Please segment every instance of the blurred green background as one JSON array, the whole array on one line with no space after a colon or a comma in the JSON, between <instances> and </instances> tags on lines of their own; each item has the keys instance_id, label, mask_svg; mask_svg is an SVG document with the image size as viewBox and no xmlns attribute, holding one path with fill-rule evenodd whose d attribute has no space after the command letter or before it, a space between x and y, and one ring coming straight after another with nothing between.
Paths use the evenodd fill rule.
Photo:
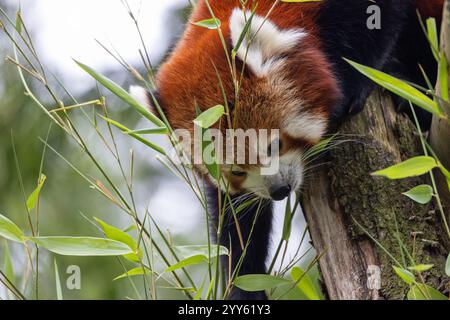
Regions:
<instances>
[{"instance_id":1,"label":"blurred green background","mask_svg":"<svg viewBox=\"0 0 450 320\"><path fill-rule=\"evenodd\" d=\"M95 82L78 69L70 58L74 56L93 65L126 88L133 82L131 76L94 41L95 35L83 35L86 31L105 24L107 44L124 54L137 69L141 64L138 49L141 44L126 31L133 27L132 20L127 20L127 11L120 0L71 1L41 0L21 4L24 19L47 69L54 73L76 96L80 102L98 98L98 91L106 97L112 117L131 128L146 127L140 117L102 89L96 87ZM36 188L44 145L40 140L46 138L49 131L48 144L79 169L85 175L105 182L92 162L73 140L54 124L49 132L51 121L24 92L16 67L4 58L13 55L11 42L0 32L0 213L8 217L30 234L24 199ZM131 139L115 132L119 150L127 172L130 166L130 148L135 152L135 194L139 211L143 213L148 205L151 214L176 245L195 244L207 244L204 214L187 186L170 174L155 158L155 154ZM132 221L97 192L59 156L47 148L43 169L47 179L41 194L40 213L40 235L102 236L101 232L85 218L99 217L110 224L125 229ZM54 258L57 262L62 283L68 278L67 268L72 265L79 266L81 271L81 290L70 290L63 285L64 299L111 299L138 298L128 280L111 281L125 270L117 258L96 258L55 256L41 249L40 254L39 299L56 299ZM143 28L155 64L159 63L181 33L189 11L188 1L180 0L142 2L136 0L128 2L146 19ZM96 134L77 110L72 116L92 151L106 168L116 184L124 186L117 164ZM33 279L25 280L28 268L25 252L21 246L8 242L13 258L17 286L34 299ZM161 282L158 299L184 298L178 290L168 289ZM0 0L0 6L14 19L17 8L17 1ZM32 90L52 108L51 101L41 86L31 81ZM13 149L14 142L25 193L22 192ZM300 217L293 223L296 230L304 230L304 221ZM194 280L201 281L201 268L193 267ZM6 242L0 239L0 269ZM60 87L56 91L68 102L68 97ZM278 226L282 224L283 212L276 216ZM7 297L6 293L0 286L0 298ZM115 43L111 36L120 38L120 43ZM296 250L295 239L292 239L292 250ZM141 289L141 281L135 280L136 286ZM107 30L117 25L119 31ZM279 237L281 230L277 230L274 237ZM59 87L54 79L51 86ZM164 138L157 143L165 144ZM301 231L294 236L301 237Z\"/></svg>"},{"instance_id":2,"label":"blurred green background","mask_svg":"<svg viewBox=\"0 0 450 320\"><path fill-rule=\"evenodd\" d=\"M12 138L14 142L26 196L30 194L36 186L44 145L38 138L46 139L51 121L24 93L24 89L19 79L16 67L4 58L13 55L11 42L1 33L0 38L1 61L0 71L0 212L7 216L29 234L29 228L24 198L20 185L14 156ZM40 224L40 235L102 236L100 232L84 218L82 214L90 217L95 216L119 227L127 227L131 222L85 181L58 156L47 148L43 171L47 178L41 197ZM127 280L112 282L113 278L125 271L116 258L84 258L55 256L63 282L68 276L65 271L71 265L80 266L82 277L82 290L68 290L63 287L64 297L68 299L122 299L128 296L135 297ZM159 189L161 178L168 173L160 168L155 168L156 162L148 160L153 154L130 140L117 135L123 157L128 160L129 149L136 148L136 176L135 185L139 186L137 198L144 204L149 203L151 198ZM57 126L53 125L49 135L48 143L77 167L82 173L99 179L100 175L84 152ZM40 298L56 298L52 255L41 250ZM94 133L82 131L91 147L107 167L110 174L120 183L120 178L117 166ZM140 117L113 98L108 96L108 100L116 118L132 127L137 125ZM25 21L34 40L40 39L41 17L34 17L30 22L25 19L40 5L49 6L43 1L39 3L35 1L22 6ZM21 279L26 261L22 247L8 242L13 256L17 279ZM116 64L106 72L113 77L123 79L122 83L126 88L131 78L120 69L120 65ZM89 81L90 89L83 88L76 98L80 101L86 101L95 97L95 81ZM172 24L182 25L181 10L185 8L166 8ZM17 5L10 1L1 0L0 6L14 18ZM183 240L184 234L173 240L184 244L205 240L193 237ZM44 101L49 101L41 86L35 83L33 88ZM183 297L179 293L169 290L161 293L167 297ZM6 241L0 239L0 258L2 255ZM55 70L56 75L66 80L63 70ZM86 126L81 117L76 116L80 127ZM46 66L52 63L42 56ZM38 52L43 44L36 42ZM172 31L179 32L180 28L175 26ZM197 208L195 203L191 202L187 204ZM70 89L70 81L65 83Z\"/></svg>"}]
</instances>

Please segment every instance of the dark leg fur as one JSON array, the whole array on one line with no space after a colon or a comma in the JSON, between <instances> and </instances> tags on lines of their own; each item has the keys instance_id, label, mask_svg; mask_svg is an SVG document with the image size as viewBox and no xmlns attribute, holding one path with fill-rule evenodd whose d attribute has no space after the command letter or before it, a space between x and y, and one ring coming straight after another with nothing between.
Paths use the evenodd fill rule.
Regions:
<instances>
[{"instance_id":1,"label":"dark leg fur","mask_svg":"<svg viewBox=\"0 0 450 320\"><path fill-rule=\"evenodd\" d=\"M421 25L416 11L413 7L408 14L408 22L406 27L399 40L393 55L394 59L386 66L386 72L404 80L417 84L423 87L427 87L427 85L419 65L422 67L430 81L434 83L437 77L437 63L433 55L430 45L427 40ZM414 107L420 122L423 129L428 130L431 124L431 114L418 107ZM404 112L411 116L410 103L394 95L394 100L399 111ZM440 17L436 17L436 21L439 35L440 31L441 21ZM428 17L421 17L424 20Z\"/></svg>"},{"instance_id":2,"label":"dark leg fur","mask_svg":"<svg viewBox=\"0 0 450 320\"><path fill-rule=\"evenodd\" d=\"M272 203L268 200L261 200L256 202L248 208L238 213L239 225L245 245L249 238L253 224L254 228L250 238L249 246L239 270L239 275L252 274L266 274L265 262L267 257L270 233L272 224ZM236 268L242 255L242 250L234 218L230 209L227 209L225 215L221 238L216 240L222 245L228 248L232 253L231 263L233 272ZM217 188L212 186L208 186L207 190L209 210L212 216L212 220L211 233L214 239L217 237L217 228L220 210L218 207L218 197ZM234 300L263 300L268 298L264 292L246 292L235 287L227 299ZM233 207L238 208L243 201L238 199L238 195L232 197ZM228 276L228 257L220 261ZM226 198L222 192L222 199ZM255 217L256 221L254 225Z\"/></svg>"},{"instance_id":3,"label":"dark leg fur","mask_svg":"<svg viewBox=\"0 0 450 320\"><path fill-rule=\"evenodd\" d=\"M332 122L339 121L343 117L361 111L368 96L375 86L370 80L357 71L341 58L344 57L357 62L389 73L400 78L425 86L424 80L418 65L422 65L432 81L436 79L436 64L424 34L420 26L413 0L379 0L375 2L367 0L349 0L343 5L341 0L326 0L317 23L321 28L324 49L333 65L335 73L339 81L344 98L341 104L336 108ZM369 6L377 3L381 11L381 30L368 30L366 23L369 16L366 11ZM424 127L428 126L431 118L429 114L418 109L419 117ZM409 112L409 103L404 111Z\"/></svg>"}]
</instances>

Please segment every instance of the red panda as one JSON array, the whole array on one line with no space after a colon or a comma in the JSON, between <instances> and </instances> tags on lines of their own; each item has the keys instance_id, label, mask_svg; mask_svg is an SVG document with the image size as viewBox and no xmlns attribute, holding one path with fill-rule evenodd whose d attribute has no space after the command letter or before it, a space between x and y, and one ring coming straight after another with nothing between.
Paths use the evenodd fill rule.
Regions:
<instances>
[{"instance_id":1,"label":"red panda","mask_svg":"<svg viewBox=\"0 0 450 320\"><path fill-rule=\"evenodd\" d=\"M435 75L436 68L431 51L419 23L417 10L423 18L436 17L439 23L444 0L347 0L329 0L301 3L289 3L271 0L248 0L244 9L239 0L198 0L182 38L158 72L156 97L173 129L185 129L193 132L197 106L203 111L219 104L228 104L236 129L280 129L280 134L274 142L279 148L280 170L275 174L266 178L259 173L260 165L240 164L236 166L222 166L223 179L229 184L233 199L239 199L243 193L255 193L264 203L260 214L252 207L242 214L241 226L244 240L248 238L254 218L258 216L249 247L238 274L264 273L271 222L271 200L281 200L300 188L302 181L302 155L308 147L315 145L343 116L360 111L368 95L374 87L372 83L349 65L342 57L394 74L417 83L423 83L418 64L422 65L432 79ZM237 266L242 251L234 224L226 224L219 242L232 249L232 269ZM236 68L242 75L242 82L238 95L230 66L230 55L238 45ZM232 299L253 299L266 298L263 292L249 293L236 289L230 294ZM218 221L217 186L209 184L208 190L212 211ZM213 13L220 22L220 32L196 25L195 22L211 19ZM376 6L379 10L380 28L369 28L370 6ZM217 126L224 130L229 126L225 118ZM248 34L242 39L243 30ZM251 16L249 28L245 29Z\"/></svg>"}]
</instances>

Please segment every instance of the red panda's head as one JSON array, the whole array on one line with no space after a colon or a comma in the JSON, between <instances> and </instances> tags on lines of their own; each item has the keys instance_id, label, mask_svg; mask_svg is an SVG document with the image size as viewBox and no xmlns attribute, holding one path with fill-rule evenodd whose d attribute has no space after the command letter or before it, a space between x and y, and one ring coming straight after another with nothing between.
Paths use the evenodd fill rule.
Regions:
<instances>
[{"instance_id":1,"label":"red panda's head","mask_svg":"<svg viewBox=\"0 0 450 320\"><path fill-rule=\"evenodd\" d=\"M220 129L224 136L230 124L227 120L232 119L234 128L243 130L278 129L280 135L270 136L266 144L245 141L246 152L259 146L258 154L263 158L277 157L279 165L276 171L269 174L262 174L266 162L225 164L221 166L223 181L232 193L253 192L262 197L280 200L301 187L304 165L302 156L307 148L319 142L326 131L331 108L337 103L339 96L336 81L315 37L299 26L281 27L273 21L257 14L253 16L248 33L237 50L236 73L240 82L238 94L232 76L233 62L225 52L231 57L231 51L239 42L251 13L232 7L227 12L218 13L221 22L222 40L217 31L191 25L170 57L161 67L157 77L157 87L158 97L165 114L173 129L185 129L193 134L197 106L203 111L219 104L228 104L230 111L229 117L224 117L215 127ZM209 18L211 14L197 11L190 20L195 21ZM197 169L203 173L208 173L201 164Z\"/></svg>"}]
</instances>

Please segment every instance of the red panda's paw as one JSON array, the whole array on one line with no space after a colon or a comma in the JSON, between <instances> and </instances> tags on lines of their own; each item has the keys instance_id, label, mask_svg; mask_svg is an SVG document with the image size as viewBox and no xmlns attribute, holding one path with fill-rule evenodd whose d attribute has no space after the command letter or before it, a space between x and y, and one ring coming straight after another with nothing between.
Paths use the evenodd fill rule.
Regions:
<instances>
[{"instance_id":1,"label":"red panda's paw","mask_svg":"<svg viewBox=\"0 0 450 320\"><path fill-rule=\"evenodd\" d=\"M359 91L353 95L345 98L340 107L336 108L336 109L333 113L333 120L341 121L347 117L355 115L359 113L363 110L366 103L367 99L374 88L374 84L369 84L365 86L360 88L359 87Z\"/></svg>"}]
</instances>

